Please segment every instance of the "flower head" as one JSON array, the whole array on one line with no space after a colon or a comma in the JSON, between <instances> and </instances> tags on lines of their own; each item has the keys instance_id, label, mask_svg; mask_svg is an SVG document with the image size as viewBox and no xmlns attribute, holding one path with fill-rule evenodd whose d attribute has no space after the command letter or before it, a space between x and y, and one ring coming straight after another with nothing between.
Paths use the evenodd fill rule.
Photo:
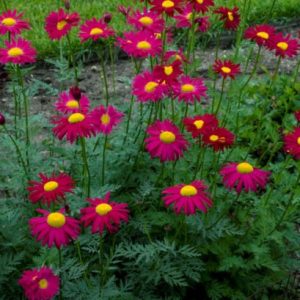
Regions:
<instances>
[{"instance_id":1,"label":"flower head","mask_svg":"<svg viewBox=\"0 0 300 300\"><path fill-rule=\"evenodd\" d=\"M239 64L235 64L229 60L226 60L222 61L218 59L217 59L214 64L213 67L214 72L219 74L224 78L230 77L231 79L235 79L235 76L240 73L240 66Z\"/></svg>"},{"instance_id":2,"label":"flower head","mask_svg":"<svg viewBox=\"0 0 300 300\"><path fill-rule=\"evenodd\" d=\"M117 109L110 105L106 108L106 107L102 105L100 106L95 108L91 113L91 117L93 125L96 131L96 132L100 132L106 135L110 134L113 129L121 122L123 115L123 113L119 112Z\"/></svg>"},{"instance_id":3,"label":"flower head","mask_svg":"<svg viewBox=\"0 0 300 300\"><path fill-rule=\"evenodd\" d=\"M157 121L146 129L149 136L145 141L147 150L150 154L152 158L159 157L161 162L167 161L171 161L176 160L183 155L183 151L187 149L188 143L181 134L179 130L172 122L168 120L162 121Z\"/></svg>"},{"instance_id":4,"label":"flower head","mask_svg":"<svg viewBox=\"0 0 300 300\"><path fill-rule=\"evenodd\" d=\"M206 13L212 5L213 7L214 5L214 1L212 0L191 0L191 2L193 5L196 12Z\"/></svg>"},{"instance_id":5,"label":"flower head","mask_svg":"<svg viewBox=\"0 0 300 300\"><path fill-rule=\"evenodd\" d=\"M298 40L296 39L292 39L289 35L285 36L284 37L282 33L278 33L273 36L272 41L271 39L267 45L267 47L271 50L275 50L275 55L277 56L281 56L282 58L289 57L293 57L297 55L300 48L300 44Z\"/></svg>"},{"instance_id":6,"label":"flower head","mask_svg":"<svg viewBox=\"0 0 300 300\"><path fill-rule=\"evenodd\" d=\"M151 32L151 33L162 32L165 26L164 21L161 17L161 16L152 11L148 11L145 7L143 11L136 10L133 14L128 16L127 19L128 23L134 25L137 30L147 30Z\"/></svg>"},{"instance_id":7,"label":"flower head","mask_svg":"<svg viewBox=\"0 0 300 300\"><path fill-rule=\"evenodd\" d=\"M96 20L98 19L94 18L86 21L80 28L79 36L81 40L81 42L84 42L90 39L94 41L101 39L104 40L114 35L114 31L107 26L103 19Z\"/></svg>"},{"instance_id":8,"label":"flower head","mask_svg":"<svg viewBox=\"0 0 300 300\"><path fill-rule=\"evenodd\" d=\"M143 31L139 32L130 32L124 33L124 37L117 39L120 47L124 51L130 56L138 58L145 58L149 56L153 57L160 54L162 47L162 41L158 39L153 35L148 32Z\"/></svg>"},{"instance_id":9,"label":"flower head","mask_svg":"<svg viewBox=\"0 0 300 300\"><path fill-rule=\"evenodd\" d=\"M39 269L35 268L30 270L27 270L23 272L21 277L18 282L21 287L23 288L25 295L28 300L48 300L52 299L58 294L60 281L58 276L53 273L52 269L44 266Z\"/></svg>"},{"instance_id":10,"label":"flower head","mask_svg":"<svg viewBox=\"0 0 300 300\"><path fill-rule=\"evenodd\" d=\"M217 14L220 14L220 18L223 22L224 20L224 25L225 29L234 30L236 30L238 27L240 23L240 18L239 11L238 7L233 7L235 8L231 9L225 7L221 7L213 11Z\"/></svg>"},{"instance_id":11,"label":"flower head","mask_svg":"<svg viewBox=\"0 0 300 300\"><path fill-rule=\"evenodd\" d=\"M52 174L53 175L48 177L40 172L39 176L41 181L29 181L30 186L28 188L29 194L29 198L32 203L36 203L40 201L50 207L51 203L55 202L61 199L65 199L65 193L72 193L74 186L74 182L70 176L64 173L58 175Z\"/></svg>"},{"instance_id":12,"label":"flower head","mask_svg":"<svg viewBox=\"0 0 300 300\"><path fill-rule=\"evenodd\" d=\"M69 244L71 241L76 239L80 233L80 228L79 221L75 219L64 214L64 208L56 212L50 212L46 210L40 209L36 209L37 212L43 215L42 217L34 217L29 220L29 224L32 235L36 237L37 241L40 241L43 246L48 245L49 249L53 246L60 248Z\"/></svg>"},{"instance_id":13,"label":"flower head","mask_svg":"<svg viewBox=\"0 0 300 300\"><path fill-rule=\"evenodd\" d=\"M160 14L165 13L170 16L173 16L175 12L176 11L181 12L182 0L153 0L149 2L153 7L152 6L152 10L159 13Z\"/></svg>"},{"instance_id":14,"label":"flower head","mask_svg":"<svg viewBox=\"0 0 300 300\"><path fill-rule=\"evenodd\" d=\"M70 14L66 12L62 9L58 9L60 10L52 12L46 17L45 25L45 29L52 40L58 39L59 40L60 39L64 36L74 27L78 25L80 19L79 14L75 12Z\"/></svg>"},{"instance_id":15,"label":"flower head","mask_svg":"<svg viewBox=\"0 0 300 300\"><path fill-rule=\"evenodd\" d=\"M102 234L105 229L110 233L114 233L118 231L120 227L122 221L127 223L129 216L128 205L125 203L110 202L110 193L107 193L103 199L99 198L87 199L90 204L90 206L81 209L81 221L85 227L91 226L91 230L93 234L96 233Z\"/></svg>"},{"instance_id":16,"label":"flower head","mask_svg":"<svg viewBox=\"0 0 300 300\"><path fill-rule=\"evenodd\" d=\"M198 31L203 32L207 32L210 26L209 17L207 16L203 16L205 17L199 17L195 19L195 22L198 26Z\"/></svg>"},{"instance_id":17,"label":"flower head","mask_svg":"<svg viewBox=\"0 0 300 300\"><path fill-rule=\"evenodd\" d=\"M207 114L203 114L205 115L198 115L194 117L188 117L183 120L183 122L187 131L192 133L192 137L195 138L203 134L208 130L215 128L218 126L218 121L215 115Z\"/></svg>"},{"instance_id":18,"label":"flower head","mask_svg":"<svg viewBox=\"0 0 300 300\"><path fill-rule=\"evenodd\" d=\"M259 188L265 189L266 184L268 180L268 178L271 173L254 167L247 162L243 162L239 163L229 163L221 169L220 173L223 178L223 183L226 187L230 189L235 189L239 194L243 190L246 192L252 191L256 192L258 187Z\"/></svg>"},{"instance_id":19,"label":"flower head","mask_svg":"<svg viewBox=\"0 0 300 300\"><path fill-rule=\"evenodd\" d=\"M177 99L180 101L184 101L187 103L193 103L196 101L200 102L202 97L206 97L206 93L207 89L205 85L204 86L204 81L200 78L192 78L188 76L184 75L179 80L179 82L173 85L173 89L174 95L179 98Z\"/></svg>"},{"instance_id":20,"label":"flower head","mask_svg":"<svg viewBox=\"0 0 300 300\"><path fill-rule=\"evenodd\" d=\"M147 71L144 71L146 72L137 75L134 79L132 85L132 93L136 96L138 101L143 102L145 102L150 101L155 102L162 99L164 95L165 91L165 87L161 84L161 82L158 77L154 75L154 74Z\"/></svg>"},{"instance_id":21,"label":"flower head","mask_svg":"<svg viewBox=\"0 0 300 300\"><path fill-rule=\"evenodd\" d=\"M30 42L22 38L18 38L9 42L10 41L5 41L5 48L0 48L0 63L5 64L10 63L17 64L21 64L32 63L36 61L36 51L32 46Z\"/></svg>"},{"instance_id":22,"label":"flower head","mask_svg":"<svg viewBox=\"0 0 300 300\"><path fill-rule=\"evenodd\" d=\"M191 27L192 23L191 24L192 18L192 16L193 8L191 4L187 4L181 13L173 17L176 21L176 27L179 28L187 28Z\"/></svg>"},{"instance_id":23,"label":"flower head","mask_svg":"<svg viewBox=\"0 0 300 300\"><path fill-rule=\"evenodd\" d=\"M29 23L26 21L22 19L23 15L22 13L19 13L15 10L8 10L3 12L0 16L0 35L4 35L8 33L9 33L13 36L21 34L22 31L30 29Z\"/></svg>"},{"instance_id":24,"label":"flower head","mask_svg":"<svg viewBox=\"0 0 300 300\"><path fill-rule=\"evenodd\" d=\"M187 63L188 61L182 49L180 49L177 51L172 50L166 51L166 52L164 56L164 62L167 63L174 63L172 62L177 61L181 63L183 62Z\"/></svg>"},{"instance_id":25,"label":"flower head","mask_svg":"<svg viewBox=\"0 0 300 300\"><path fill-rule=\"evenodd\" d=\"M201 180L196 180L191 183L187 185L183 184L180 184L164 189L162 193L163 195L164 193L163 200L166 206L173 204L174 211L178 214L182 212L187 215L195 214L197 209L205 213L207 212L207 208L212 206L212 201L208 196L206 192L207 188Z\"/></svg>"},{"instance_id":26,"label":"flower head","mask_svg":"<svg viewBox=\"0 0 300 300\"><path fill-rule=\"evenodd\" d=\"M234 142L235 138L234 134L225 128L212 128L212 129L205 132L203 136L203 140L204 144L211 147L216 151L223 150L231 146Z\"/></svg>"},{"instance_id":27,"label":"flower head","mask_svg":"<svg viewBox=\"0 0 300 300\"><path fill-rule=\"evenodd\" d=\"M82 112L77 112L71 114L67 116L58 117L54 117L52 123L56 125L52 130L54 134L57 138L61 140L65 137L71 144L80 137L88 138L95 134L95 130L93 127L91 118L90 114L86 114Z\"/></svg>"},{"instance_id":28,"label":"flower head","mask_svg":"<svg viewBox=\"0 0 300 300\"><path fill-rule=\"evenodd\" d=\"M298 127L294 129L294 131L284 136L284 149L287 153L292 155L295 159L299 160L300 158L300 127Z\"/></svg>"},{"instance_id":29,"label":"flower head","mask_svg":"<svg viewBox=\"0 0 300 300\"><path fill-rule=\"evenodd\" d=\"M55 104L56 109L61 112L65 114L80 112L87 113L89 109L90 103L89 99L83 94L80 94L80 98L77 100L74 96L71 90L68 92L63 92L59 95L59 99L58 100Z\"/></svg>"},{"instance_id":30,"label":"flower head","mask_svg":"<svg viewBox=\"0 0 300 300\"><path fill-rule=\"evenodd\" d=\"M165 82L166 84L171 85L177 82L178 80L178 78L182 73L183 72L181 68L181 62L177 60L174 61L174 62L170 64L160 65L155 66L153 73L156 78L159 78L160 82Z\"/></svg>"},{"instance_id":31,"label":"flower head","mask_svg":"<svg viewBox=\"0 0 300 300\"><path fill-rule=\"evenodd\" d=\"M244 35L246 39L249 39L256 42L259 45L266 45L271 39L272 41L273 36L275 33L275 28L272 26L264 24L260 24L262 25L257 25L249 27L245 32Z\"/></svg>"}]
</instances>

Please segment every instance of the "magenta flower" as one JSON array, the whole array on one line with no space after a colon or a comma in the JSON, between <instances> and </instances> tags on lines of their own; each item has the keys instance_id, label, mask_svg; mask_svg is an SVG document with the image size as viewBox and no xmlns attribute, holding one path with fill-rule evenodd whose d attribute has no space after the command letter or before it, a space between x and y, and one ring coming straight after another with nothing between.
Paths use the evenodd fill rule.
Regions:
<instances>
[{"instance_id":1,"label":"magenta flower","mask_svg":"<svg viewBox=\"0 0 300 300\"><path fill-rule=\"evenodd\" d=\"M10 33L13 37L20 34L24 30L29 30L30 26L28 22L22 19L23 15L22 13L18 13L16 10L8 10L3 12L0 16L0 35L4 35L8 33Z\"/></svg>"}]
</instances>

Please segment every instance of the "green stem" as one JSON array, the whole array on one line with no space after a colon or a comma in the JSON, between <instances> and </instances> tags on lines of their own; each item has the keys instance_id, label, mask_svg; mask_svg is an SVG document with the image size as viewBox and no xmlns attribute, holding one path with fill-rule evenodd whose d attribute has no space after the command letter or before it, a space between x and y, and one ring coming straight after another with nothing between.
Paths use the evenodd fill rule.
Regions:
<instances>
[{"instance_id":1,"label":"green stem","mask_svg":"<svg viewBox=\"0 0 300 300\"><path fill-rule=\"evenodd\" d=\"M191 27L189 28L188 43L187 56L187 60L190 61L191 51L194 51L195 35L195 27L196 23L195 22L195 17L196 13L194 10L192 13L191 23ZM186 70L188 73L188 66L190 65L187 65L187 70Z\"/></svg>"},{"instance_id":2,"label":"green stem","mask_svg":"<svg viewBox=\"0 0 300 300\"><path fill-rule=\"evenodd\" d=\"M221 104L223 98L224 90L225 83L225 79L223 76L222 83L221 92L220 99L218 103L217 110L216 108L215 115L216 115L218 114Z\"/></svg>"},{"instance_id":3,"label":"green stem","mask_svg":"<svg viewBox=\"0 0 300 300\"><path fill-rule=\"evenodd\" d=\"M90 197L90 173L88 163L88 162L85 139L82 136L80 139L81 146L81 150L83 165L83 178L85 193L88 198Z\"/></svg>"},{"instance_id":4,"label":"green stem","mask_svg":"<svg viewBox=\"0 0 300 300\"><path fill-rule=\"evenodd\" d=\"M132 112L134 101L134 96L132 95L131 97L129 110L128 115L127 123L126 126L126 130L123 145L126 141L129 129L131 118Z\"/></svg>"},{"instance_id":5,"label":"green stem","mask_svg":"<svg viewBox=\"0 0 300 300\"><path fill-rule=\"evenodd\" d=\"M100 61L100 64L102 72L103 78L103 82L105 94L105 101L106 107L108 106L109 98L108 86L106 70L104 62L104 58L103 57L104 55L102 49L101 49L99 57Z\"/></svg>"},{"instance_id":6,"label":"green stem","mask_svg":"<svg viewBox=\"0 0 300 300\"><path fill-rule=\"evenodd\" d=\"M103 186L105 181L105 165L106 151L108 136L109 135L105 135L104 144L103 144L102 161L102 171L101 182L101 186Z\"/></svg>"},{"instance_id":7,"label":"green stem","mask_svg":"<svg viewBox=\"0 0 300 300\"><path fill-rule=\"evenodd\" d=\"M62 275L62 255L61 250L62 249L58 248L58 256L59 262L60 278L60 288L59 299L62 300L63 298L62 288L63 284Z\"/></svg>"},{"instance_id":8,"label":"green stem","mask_svg":"<svg viewBox=\"0 0 300 300\"><path fill-rule=\"evenodd\" d=\"M275 70L270 86L270 91L272 87L276 80L278 74L279 68L282 58L283 57L279 56L275 69Z\"/></svg>"},{"instance_id":9,"label":"green stem","mask_svg":"<svg viewBox=\"0 0 300 300\"><path fill-rule=\"evenodd\" d=\"M113 91L115 94L115 71L114 56L115 58L113 50L114 49L112 43L109 43L109 49L111 64L112 81L113 87Z\"/></svg>"},{"instance_id":10,"label":"green stem","mask_svg":"<svg viewBox=\"0 0 300 300\"><path fill-rule=\"evenodd\" d=\"M264 24L268 24L270 19L271 19L274 7L275 7L276 0L273 0L271 7L272 8L270 8L265 20L264 19Z\"/></svg>"},{"instance_id":11,"label":"green stem","mask_svg":"<svg viewBox=\"0 0 300 300\"><path fill-rule=\"evenodd\" d=\"M69 54L70 60L73 66L74 71L74 75L75 85L78 86L78 73L77 66L74 55L72 47L70 37L68 33L67 36L66 34L69 50Z\"/></svg>"},{"instance_id":12,"label":"green stem","mask_svg":"<svg viewBox=\"0 0 300 300\"><path fill-rule=\"evenodd\" d=\"M299 72L300 66L300 60L299 60L295 69L294 77L293 82L293 86L295 87L297 80Z\"/></svg>"}]
</instances>

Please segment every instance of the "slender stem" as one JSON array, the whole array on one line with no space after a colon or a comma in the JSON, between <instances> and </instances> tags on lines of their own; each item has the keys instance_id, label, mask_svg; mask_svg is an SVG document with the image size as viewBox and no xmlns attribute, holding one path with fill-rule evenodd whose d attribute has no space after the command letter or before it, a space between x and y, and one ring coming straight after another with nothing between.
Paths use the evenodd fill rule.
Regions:
<instances>
[{"instance_id":1,"label":"slender stem","mask_svg":"<svg viewBox=\"0 0 300 300\"><path fill-rule=\"evenodd\" d=\"M108 106L109 98L108 86L106 70L104 62L104 58L103 57L104 55L102 49L101 49L99 57L100 61L100 64L102 72L103 77L103 81L105 93L105 101L106 107Z\"/></svg>"},{"instance_id":2,"label":"slender stem","mask_svg":"<svg viewBox=\"0 0 300 300\"><path fill-rule=\"evenodd\" d=\"M3 125L4 129L6 133L9 137L13 144L14 144L17 155L19 160L20 160L21 164L21 165L28 180L29 181L30 179L26 165L24 160L20 149L16 141L13 137L12 134L11 136L5 125Z\"/></svg>"},{"instance_id":3,"label":"slender stem","mask_svg":"<svg viewBox=\"0 0 300 300\"><path fill-rule=\"evenodd\" d=\"M195 17L196 13L194 10L192 13L191 23L191 27L189 28L188 43L187 56L187 60L190 61L191 51L194 51L195 35L195 27L196 23L195 22ZM187 73L188 71L188 64L187 66Z\"/></svg>"},{"instance_id":4,"label":"slender stem","mask_svg":"<svg viewBox=\"0 0 300 300\"><path fill-rule=\"evenodd\" d=\"M165 25L162 35L162 44L161 61L161 65L163 62L163 60L166 48L167 34L167 26L168 16L167 14L163 14L165 15Z\"/></svg>"},{"instance_id":5,"label":"slender stem","mask_svg":"<svg viewBox=\"0 0 300 300\"><path fill-rule=\"evenodd\" d=\"M105 165L106 151L108 136L109 135L105 135L104 144L103 144L102 161L102 168L101 185L103 186L105 182Z\"/></svg>"},{"instance_id":6,"label":"slender stem","mask_svg":"<svg viewBox=\"0 0 300 300\"><path fill-rule=\"evenodd\" d=\"M109 49L111 64L112 81L113 87L113 91L115 94L115 63L114 58L115 58L113 50L114 49L112 43L109 43Z\"/></svg>"},{"instance_id":7,"label":"slender stem","mask_svg":"<svg viewBox=\"0 0 300 300\"><path fill-rule=\"evenodd\" d=\"M58 248L58 256L59 262L60 278L60 288L59 299L62 300L63 298L62 288L63 284L62 275L62 255L61 250L62 249Z\"/></svg>"},{"instance_id":8,"label":"slender stem","mask_svg":"<svg viewBox=\"0 0 300 300\"><path fill-rule=\"evenodd\" d=\"M6 0L4 0L2 1L4 9L6 12L8 10L8 6L7 5Z\"/></svg>"},{"instance_id":9,"label":"slender stem","mask_svg":"<svg viewBox=\"0 0 300 300\"><path fill-rule=\"evenodd\" d=\"M270 19L271 19L273 12L274 7L276 2L276 0L273 0L271 7L272 8L270 8L265 20L264 19L264 24L268 24Z\"/></svg>"},{"instance_id":10,"label":"slender stem","mask_svg":"<svg viewBox=\"0 0 300 300\"><path fill-rule=\"evenodd\" d=\"M99 276L100 274L100 285L102 286L104 282L104 251L104 240L103 236L100 236L99 239L99 259L100 271Z\"/></svg>"},{"instance_id":11,"label":"slender stem","mask_svg":"<svg viewBox=\"0 0 300 300\"><path fill-rule=\"evenodd\" d=\"M127 138L128 133L131 119L132 112L134 101L134 96L132 95L131 97L129 110L128 115L127 123L126 126L126 131L125 133L124 142L123 142L124 144Z\"/></svg>"},{"instance_id":12,"label":"slender stem","mask_svg":"<svg viewBox=\"0 0 300 300\"><path fill-rule=\"evenodd\" d=\"M90 195L90 173L88 163L86 147L85 139L83 138L84 137L80 138L81 147L81 151L83 164L83 175L84 187L86 195L89 199Z\"/></svg>"},{"instance_id":13,"label":"slender stem","mask_svg":"<svg viewBox=\"0 0 300 300\"><path fill-rule=\"evenodd\" d=\"M217 110L216 108L215 114L217 115L219 111L223 97L224 91L225 82L225 78L223 76L222 83L221 92L220 99L218 103Z\"/></svg>"},{"instance_id":14,"label":"slender stem","mask_svg":"<svg viewBox=\"0 0 300 300\"><path fill-rule=\"evenodd\" d=\"M276 80L278 74L279 68L282 58L283 57L279 56L275 69L274 73L270 86L270 91L273 85Z\"/></svg>"},{"instance_id":15,"label":"slender stem","mask_svg":"<svg viewBox=\"0 0 300 300\"><path fill-rule=\"evenodd\" d=\"M77 66L74 55L72 47L70 37L68 33L66 36L67 38L69 50L69 54L70 60L73 66L74 71L74 75L75 85L78 86L78 73Z\"/></svg>"},{"instance_id":16,"label":"slender stem","mask_svg":"<svg viewBox=\"0 0 300 300\"><path fill-rule=\"evenodd\" d=\"M175 122L175 112L174 101L175 101L172 97L171 99L171 103L172 117L172 121Z\"/></svg>"},{"instance_id":17,"label":"slender stem","mask_svg":"<svg viewBox=\"0 0 300 300\"><path fill-rule=\"evenodd\" d=\"M195 166L195 168L196 166L194 175L193 179L195 180L197 176L197 174L199 170L200 164L199 166L200 162L200 161L204 151L203 152L203 148L201 146L201 137L199 137L199 151L198 153L196 162Z\"/></svg>"},{"instance_id":18,"label":"slender stem","mask_svg":"<svg viewBox=\"0 0 300 300\"><path fill-rule=\"evenodd\" d=\"M299 60L295 69L294 77L293 81L293 85L295 86L297 81L298 76L300 67L300 60Z\"/></svg>"}]
</instances>

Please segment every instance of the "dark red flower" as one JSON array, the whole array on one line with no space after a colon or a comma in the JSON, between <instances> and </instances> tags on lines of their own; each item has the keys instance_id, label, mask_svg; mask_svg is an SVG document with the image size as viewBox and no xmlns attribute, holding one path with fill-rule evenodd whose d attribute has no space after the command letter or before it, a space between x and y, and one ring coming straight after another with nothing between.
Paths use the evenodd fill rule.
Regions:
<instances>
[{"instance_id":1,"label":"dark red flower","mask_svg":"<svg viewBox=\"0 0 300 300\"><path fill-rule=\"evenodd\" d=\"M225 128L215 128L205 132L203 136L203 140L204 144L211 147L216 151L222 151L226 148L230 147L234 142L235 138L234 134Z\"/></svg>"},{"instance_id":2,"label":"dark red flower","mask_svg":"<svg viewBox=\"0 0 300 300\"><path fill-rule=\"evenodd\" d=\"M239 11L238 7L234 7L233 9L230 9L226 7L221 7L213 11L217 14L220 14L220 18L223 22L224 20L224 27L227 29L232 30L236 30L238 27L240 23L240 18Z\"/></svg>"},{"instance_id":3,"label":"dark red flower","mask_svg":"<svg viewBox=\"0 0 300 300\"><path fill-rule=\"evenodd\" d=\"M261 25L256 25L248 28L244 33L245 39L249 39L256 42L259 45L265 45L272 39L274 34L275 34L275 28L272 26L263 24Z\"/></svg>"},{"instance_id":4,"label":"dark red flower","mask_svg":"<svg viewBox=\"0 0 300 300\"><path fill-rule=\"evenodd\" d=\"M217 59L214 64L213 67L214 72L218 73L219 74L223 77L225 78L229 77L233 79L235 79L235 76L240 73L240 66L239 64L235 64L229 60L226 60L222 61L218 59Z\"/></svg>"}]
</instances>

